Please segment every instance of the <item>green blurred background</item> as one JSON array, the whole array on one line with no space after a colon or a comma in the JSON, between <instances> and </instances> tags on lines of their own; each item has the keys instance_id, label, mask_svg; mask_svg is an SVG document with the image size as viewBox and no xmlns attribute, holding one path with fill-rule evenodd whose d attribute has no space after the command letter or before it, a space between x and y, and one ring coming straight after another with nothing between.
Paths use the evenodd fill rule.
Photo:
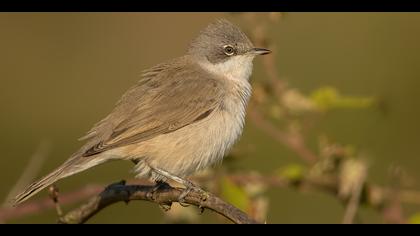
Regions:
<instances>
[{"instance_id":1,"label":"green blurred background","mask_svg":"<svg viewBox=\"0 0 420 236\"><path fill-rule=\"evenodd\" d=\"M126 89L137 81L142 70L168 59L182 55L191 39L207 24L220 17L230 19L246 30L247 24L234 14L218 13L0 13L0 90L1 124L0 145L2 152L0 163L0 200L5 197L20 175L32 155L43 140L51 144L51 150L39 176L45 174L60 164L82 144L77 140L96 122L106 115ZM337 110L330 112L317 122L309 137L309 144L316 148L318 135L325 135L336 142L353 145L368 155L371 166L369 179L380 184L388 184L389 166L401 166L413 180L413 187L420 189L419 179L420 113L420 43L420 14L414 13L286 13L279 22L270 24L269 36L277 52L278 72L290 85L308 93L322 86L333 86L345 94L379 97L386 109ZM302 193L285 189L270 189L268 193L270 204L267 223L340 223L344 212L342 204L332 196L321 193ZM243 150L237 167L266 173L276 168L298 160L294 154L271 139L248 122L242 138L235 148ZM126 206L122 203L111 206L93 218L89 223L162 223L162 212L156 205L145 202L134 202ZM130 176L131 163L117 162L97 167L89 171L61 181L59 185L63 192L79 188L88 183L110 183ZM55 222L56 214L53 209L42 213L14 220L9 223L44 223ZM364 222L381 223L381 217L372 210L362 208L361 217ZM257 58L253 77L263 76L261 62ZM420 211L420 207L405 205L405 210L408 215ZM202 222L216 222L209 212L205 212ZM44 197L48 194L44 191L35 198Z\"/></svg>"}]
</instances>

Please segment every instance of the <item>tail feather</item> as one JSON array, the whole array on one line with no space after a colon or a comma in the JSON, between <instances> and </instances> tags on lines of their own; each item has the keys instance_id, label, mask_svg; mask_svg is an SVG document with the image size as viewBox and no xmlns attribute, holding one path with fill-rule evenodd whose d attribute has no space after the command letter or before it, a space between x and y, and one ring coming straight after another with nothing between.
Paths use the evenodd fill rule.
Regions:
<instances>
[{"instance_id":1,"label":"tail feather","mask_svg":"<svg viewBox=\"0 0 420 236\"><path fill-rule=\"evenodd\" d=\"M49 186L60 179L61 179L62 168L55 169L56 170L44 177L28 186L25 190L16 196L13 200L13 206L16 206L30 198L32 196L36 194L40 191Z\"/></svg>"},{"instance_id":2,"label":"tail feather","mask_svg":"<svg viewBox=\"0 0 420 236\"><path fill-rule=\"evenodd\" d=\"M24 191L17 195L12 201L13 206L17 206L42 190L47 187L51 185L62 178L70 176L88 169L92 167L100 164L106 161L108 159L92 158L77 157L71 159L66 162L49 174L38 180L26 187Z\"/></svg>"}]
</instances>

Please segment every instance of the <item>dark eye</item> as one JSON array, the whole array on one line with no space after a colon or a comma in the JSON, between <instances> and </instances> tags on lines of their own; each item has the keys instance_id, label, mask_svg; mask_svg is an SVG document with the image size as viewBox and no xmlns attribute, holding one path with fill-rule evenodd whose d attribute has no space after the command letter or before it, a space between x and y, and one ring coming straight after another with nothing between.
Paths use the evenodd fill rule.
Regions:
<instances>
[{"instance_id":1,"label":"dark eye","mask_svg":"<svg viewBox=\"0 0 420 236\"><path fill-rule=\"evenodd\" d=\"M235 51L233 47L229 45L225 45L227 46L224 46L224 51L226 55L231 56L235 53Z\"/></svg>"}]
</instances>

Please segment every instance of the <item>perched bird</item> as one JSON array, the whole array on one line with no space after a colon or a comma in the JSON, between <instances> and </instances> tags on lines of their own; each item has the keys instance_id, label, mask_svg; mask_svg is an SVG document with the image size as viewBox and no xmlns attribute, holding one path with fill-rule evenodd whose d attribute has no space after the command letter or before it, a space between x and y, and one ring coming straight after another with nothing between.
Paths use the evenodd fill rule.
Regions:
<instances>
[{"instance_id":1,"label":"perched bird","mask_svg":"<svg viewBox=\"0 0 420 236\"><path fill-rule=\"evenodd\" d=\"M16 196L13 202L17 205L60 179L70 176L95 166L113 160L129 160L135 163L134 172L138 178L144 177L160 182L170 179L182 183L188 190L195 187L185 177L212 164L219 163L241 134L244 124L246 106L251 94L250 78L253 66L252 62L255 56L270 53L267 49L255 48L246 35L237 26L223 19L210 24L190 44L186 55L155 66L143 72L140 80L124 94L110 114L96 124L81 140L86 140L86 144L59 167L44 177L28 186L23 192Z\"/></svg>"}]
</instances>

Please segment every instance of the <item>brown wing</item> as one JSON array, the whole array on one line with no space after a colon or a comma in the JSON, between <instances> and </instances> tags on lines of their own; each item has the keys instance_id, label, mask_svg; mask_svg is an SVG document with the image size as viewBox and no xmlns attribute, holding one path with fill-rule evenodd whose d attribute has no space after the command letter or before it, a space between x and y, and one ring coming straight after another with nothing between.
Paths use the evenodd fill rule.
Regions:
<instances>
[{"instance_id":1,"label":"brown wing","mask_svg":"<svg viewBox=\"0 0 420 236\"><path fill-rule=\"evenodd\" d=\"M147 140L161 134L169 133L203 119L212 113L223 99L224 90L222 81L218 79L198 66L185 63L164 64L145 72L142 78L137 85L129 90L121 99L112 113L106 118L97 124L88 134L85 138L91 138L91 145L84 151L83 156L90 156L111 149Z\"/></svg>"}]
</instances>

